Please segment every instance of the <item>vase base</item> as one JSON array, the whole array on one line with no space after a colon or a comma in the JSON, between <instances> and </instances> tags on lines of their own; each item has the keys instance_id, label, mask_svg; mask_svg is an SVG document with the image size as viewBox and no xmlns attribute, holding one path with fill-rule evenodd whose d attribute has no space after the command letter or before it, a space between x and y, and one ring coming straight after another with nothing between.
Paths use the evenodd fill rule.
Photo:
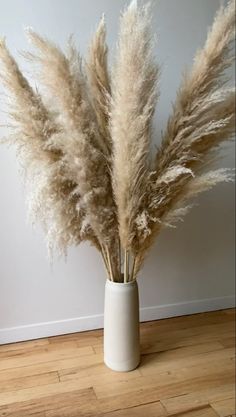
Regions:
<instances>
[{"instance_id":1,"label":"vase base","mask_svg":"<svg viewBox=\"0 0 236 417\"><path fill-rule=\"evenodd\" d=\"M119 363L111 362L104 358L104 362L107 367L114 371L119 372L127 372L131 371L135 369L139 366L140 362L140 357L135 360L134 359L124 362L117 362Z\"/></svg>"}]
</instances>

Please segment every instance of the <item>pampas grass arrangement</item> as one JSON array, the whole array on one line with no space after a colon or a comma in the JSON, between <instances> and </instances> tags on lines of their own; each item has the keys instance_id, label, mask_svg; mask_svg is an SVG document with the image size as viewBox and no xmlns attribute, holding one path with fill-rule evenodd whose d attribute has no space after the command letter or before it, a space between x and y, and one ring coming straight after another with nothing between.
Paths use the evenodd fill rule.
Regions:
<instances>
[{"instance_id":1,"label":"pampas grass arrangement","mask_svg":"<svg viewBox=\"0 0 236 417\"><path fill-rule=\"evenodd\" d=\"M9 94L10 133L8 138L9 142L16 145L18 156L24 169L26 182L29 190L28 204L31 220L41 222L45 231L49 250L65 253L70 245L78 245L83 241L89 241L101 253L110 281L128 282L136 279L147 253L163 227L172 226L187 213L191 206L191 202L198 194L211 188L218 183L232 180L232 173L228 169L209 170L210 162L219 154L221 145L233 137L235 123L234 104L234 90L228 86L225 70L231 66L233 59L234 22L235 18L234 1L230 1L225 8L221 7L217 14L204 46L197 52L191 71L184 75L160 146L154 158L150 152L153 135L152 122L158 96L158 84L160 72L153 53L154 43L150 28L150 5L139 6L135 0L122 13L116 57L111 72L108 68L105 21L103 16L91 41L86 59L82 59L70 37L65 54L58 46L29 29L27 35L35 49L35 53L24 53L25 58L36 65L40 91L33 88L22 73L13 57L8 50L4 40L0 40L1 79Z\"/></svg>"}]
</instances>

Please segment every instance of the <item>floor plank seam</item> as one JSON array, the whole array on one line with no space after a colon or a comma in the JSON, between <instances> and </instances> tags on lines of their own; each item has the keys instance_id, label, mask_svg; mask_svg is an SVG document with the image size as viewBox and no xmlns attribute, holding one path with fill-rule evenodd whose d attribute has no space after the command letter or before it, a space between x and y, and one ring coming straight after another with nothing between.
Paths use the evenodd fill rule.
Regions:
<instances>
[{"instance_id":1,"label":"floor plank seam","mask_svg":"<svg viewBox=\"0 0 236 417\"><path fill-rule=\"evenodd\" d=\"M123 408L118 408L112 409L112 413L114 413L118 411L123 411L131 409L141 407L139 406L144 406L154 404L156 403L157 405L158 403L162 405L162 408L163 406L160 400L153 400L155 401L145 402L140 403L142 404L132 405L124 408L122 407ZM111 413L111 411L106 411L104 412L103 410L104 417L107 414ZM99 403L99 398L98 401ZM96 396L96 393L95 394Z\"/></svg>"},{"instance_id":2,"label":"floor plank seam","mask_svg":"<svg viewBox=\"0 0 236 417\"><path fill-rule=\"evenodd\" d=\"M168 415L169 415L168 411L164 404L162 403L162 399L158 400L160 401L160 403L162 406L167 416Z\"/></svg>"},{"instance_id":3,"label":"floor plank seam","mask_svg":"<svg viewBox=\"0 0 236 417\"><path fill-rule=\"evenodd\" d=\"M210 405L208 404L210 403L206 403L205 405L198 406L193 408L189 408L181 411L179 411L175 413L169 413L167 409L167 416L170 417L175 417L182 416L182 415L187 413L195 411L200 411L206 409L212 409L214 411Z\"/></svg>"}]
</instances>

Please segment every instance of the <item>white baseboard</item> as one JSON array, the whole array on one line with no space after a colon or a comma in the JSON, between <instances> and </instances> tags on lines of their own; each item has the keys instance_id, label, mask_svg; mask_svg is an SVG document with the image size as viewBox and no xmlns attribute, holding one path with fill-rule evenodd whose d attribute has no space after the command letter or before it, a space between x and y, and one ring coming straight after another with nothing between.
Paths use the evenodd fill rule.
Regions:
<instances>
[{"instance_id":1,"label":"white baseboard","mask_svg":"<svg viewBox=\"0 0 236 417\"><path fill-rule=\"evenodd\" d=\"M52 336L72 333L102 328L103 326L103 317L102 313L97 315L94 315L68 319L65 320L53 321L0 329L0 344L4 344L35 339ZM141 322L177 316L193 314L202 312L219 310L227 308L233 308L235 305L235 296L226 296L224 297L211 298L209 299L195 300L172 304L146 307L140 309L140 318Z\"/></svg>"}]
</instances>

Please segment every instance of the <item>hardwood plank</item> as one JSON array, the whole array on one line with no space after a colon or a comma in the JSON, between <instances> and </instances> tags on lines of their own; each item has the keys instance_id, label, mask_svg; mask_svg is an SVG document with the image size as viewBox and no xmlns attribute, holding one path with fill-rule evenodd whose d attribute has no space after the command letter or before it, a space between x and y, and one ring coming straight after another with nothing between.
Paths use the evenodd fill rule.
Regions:
<instances>
[{"instance_id":1,"label":"hardwood plank","mask_svg":"<svg viewBox=\"0 0 236 417\"><path fill-rule=\"evenodd\" d=\"M202 408L201 408L190 411L185 412L178 414L178 417L218 417L214 410L209 406L207 406Z\"/></svg>"},{"instance_id":2,"label":"hardwood plank","mask_svg":"<svg viewBox=\"0 0 236 417\"><path fill-rule=\"evenodd\" d=\"M145 385L144 387L135 391L123 394L119 394L99 399L98 400L99 408L106 416L108 412L116 411L117 410L130 408L147 404L153 402L158 402L160 399L160 392L155 388L149 389L151 388L145 389Z\"/></svg>"},{"instance_id":3,"label":"hardwood plank","mask_svg":"<svg viewBox=\"0 0 236 417\"><path fill-rule=\"evenodd\" d=\"M149 375L167 371L173 371L174 369L204 366L206 363L209 368L212 362L213 367L218 361L226 359L230 359L234 358L234 348L228 348L226 349L221 349L216 351L199 354L188 356L182 357L182 354L179 359L177 354L176 356L176 352L170 351L161 352L156 354L148 355L143 356L141 364L139 369L142 375Z\"/></svg>"},{"instance_id":4,"label":"hardwood plank","mask_svg":"<svg viewBox=\"0 0 236 417\"><path fill-rule=\"evenodd\" d=\"M104 417L145 417L143 416L152 417L163 417L167 416L167 414L160 402L153 402L155 403L146 404L129 408L127 408L106 413Z\"/></svg>"},{"instance_id":5,"label":"hardwood plank","mask_svg":"<svg viewBox=\"0 0 236 417\"><path fill-rule=\"evenodd\" d=\"M234 397L235 387L233 379L230 384L226 384L222 383L217 386L211 387L207 385L204 389L197 387L194 391L177 396L162 397L161 402L169 414L176 414L185 411L190 410L195 407L195 408L204 406L222 400Z\"/></svg>"},{"instance_id":6,"label":"hardwood plank","mask_svg":"<svg viewBox=\"0 0 236 417\"><path fill-rule=\"evenodd\" d=\"M69 414L64 414L68 417L70 416L69 412L74 410L76 417L85 417L98 416L97 412L98 408L97 400L92 388L83 390L76 390L73 392L63 393L52 395L48 395L43 398L35 400L17 401L8 405L0 407L0 417L20 417L37 416L37 413L41 413L45 417L53 416L62 417L65 410Z\"/></svg>"},{"instance_id":7,"label":"hardwood plank","mask_svg":"<svg viewBox=\"0 0 236 417\"><path fill-rule=\"evenodd\" d=\"M8 344L0 345L0 353L3 352L8 352L12 351L21 350L27 349L28 350L32 348L44 346L48 346L49 345L49 341L47 338L43 338L45 339L31 340L32 341L19 342Z\"/></svg>"},{"instance_id":8,"label":"hardwood plank","mask_svg":"<svg viewBox=\"0 0 236 417\"><path fill-rule=\"evenodd\" d=\"M203 326L212 324L223 323L227 322L228 323L235 320L235 309L233 314L227 314L227 310L199 313L197 314L180 316L163 319L146 322L142 323L141 329L141 333L145 333L147 331L153 332L154 329L166 328L179 330L180 329L191 328L197 326L198 328L201 324Z\"/></svg>"},{"instance_id":9,"label":"hardwood plank","mask_svg":"<svg viewBox=\"0 0 236 417\"><path fill-rule=\"evenodd\" d=\"M219 335L215 334L216 335L205 334L193 335L195 336L184 337L179 339L174 337L174 335L170 337L166 338L166 340L161 339L156 341L155 340L151 341L144 341L146 340L141 341L141 353L144 355L152 353L156 353L168 350L178 349L179 348L204 344L216 342L219 342ZM228 338L231 333L227 332L222 334L222 338ZM94 351L97 353L101 352L101 347L95 347Z\"/></svg>"},{"instance_id":10,"label":"hardwood plank","mask_svg":"<svg viewBox=\"0 0 236 417\"><path fill-rule=\"evenodd\" d=\"M58 372L49 372L49 373L19 378L14 378L7 381L1 382L0 383L0 393L7 392L11 391L10 392L36 386L46 385L54 383L59 383L59 379Z\"/></svg>"},{"instance_id":11,"label":"hardwood plank","mask_svg":"<svg viewBox=\"0 0 236 417\"><path fill-rule=\"evenodd\" d=\"M25 357L32 356L43 353L47 352L48 353L57 353L61 352L62 353L66 351L76 351L76 350L81 347L74 341L70 341L66 342L63 342L59 344L52 344L48 343L47 345L40 346L33 346L31 349L30 347L26 350L19 349L9 350L6 352L0 352L0 362L2 358L7 359L16 357L20 357L22 359ZM83 346L88 348L88 345Z\"/></svg>"},{"instance_id":12,"label":"hardwood plank","mask_svg":"<svg viewBox=\"0 0 236 417\"><path fill-rule=\"evenodd\" d=\"M222 346L227 348L228 347L234 347L235 349L235 337L227 337L229 338L221 339L220 338L219 342Z\"/></svg>"},{"instance_id":13,"label":"hardwood plank","mask_svg":"<svg viewBox=\"0 0 236 417\"><path fill-rule=\"evenodd\" d=\"M45 417L105 417L104 415L99 413L96 409L96 408L90 411L91 405L82 408L81 405L73 405L68 407L64 407L60 409L50 410L51 411L45 413Z\"/></svg>"},{"instance_id":14,"label":"hardwood plank","mask_svg":"<svg viewBox=\"0 0 236 417\"><path fill-rule=\"evenodd\" d=\"M1 409L0 412L0 417L46 417L46 413L45 412L35 413L33 412L32 414L31 411L29 410L26 415L25 412L11 412L11 411L1 414Z\"/></svg>"},{"instance_id":15,"label":"hardwood plank","mask_svg":"<svg viewBox=\"0 0 236 417\"><path fill-rule=\"evenodd\" d=\"M16 402L17 401L35 400L46 397L50 394L50 395L54 395L62 393L67 393L75 391L81 389L89 388L93 386L98 385L104 380L108 386L114 385L115 381L119 381L120 384L128 382L128 381L137 379L137 375L140 375L138 369L137 371L128 373L113 373L112 371L107 373L104 378L99 375L94 375L86 376L78 374L76 378L71 379L47 385L36 386L29 388L24 389L20 389L16 391L9 391L4 393L0 393L0 406Z\"/></svg>"},{"instance_id":16,"label":"hardwood plank","mask_svg":"<svg viewBox=\"0 0 236 417\"><path fill-rule=\"evenodd\" d=\"M63 382L40 386L9 392L4 393L0 393L0 406L11 404L15 402L23 402L29 400L36 400L44 398L49 395L54 396L52 395L68 394L68 393L88 388L91 388L90 380L83 378L85 379L81 379Z\"/></svg>"},{"instance_id":17,"label":"hardwood plank","mask_svg":"<svg viewBox=\"0 0 236 417\"><path fill-rule=\"evenodd\" d=\"M236 310L235 308L232 308L228 309L222 310L222 313L228 315L233 316L235 319Z\"/></svg>"},{"instance_id":18,"label":"hardwood plank","mask_svg":"<svg viewBox=\"0 0 236 417\"><path fill-rule=\"evenodd\" d=\"M226 417L231 416L236 413L235 396L233 395L232 394L232 398L224 399L219 401L215 401L210 403L212 408L213 408L220 417Z\"/></svg>"},{"instance_id":19,"label":"hardwood plank","mask_svg":"<svg viewBox=\"0 0 236 417\"><path fill-rule=\"evenodd\" d=\"M91 354L93 355L80 356L73 358L52 361L50 362L46 362L34 365L24 366L0 371L0 382L8 381L8 380L16 378L20 378L35 375L39 375L45 373L62 370L65 369L69 370L74 368L79 367L89 368L97 364L103 364L103 354Z\"/></svg>"},{"instance_id":20,"label":"hardwood plank","mask_svg":"<svg viewBox=\"0 0 236 417\"><path fill-rule=\"evenodd\" d=\"M5 369L21 367L34 364L38 364L68 358L73 358L81 356L89 355L93 355L94 351L91 346L85 346L83 347L78 347L71 349L61 349L57 350L57 349L49 351L50 350L44 349L38 350L34 351L34 350L27 352L21 353L15 357L3 359L0 360L0 371Z\"/></svg>"},{"instance_id":21,"label":"hardwood plank","mask_svg":"<svg viewBox=\"0 0 236 417\"><path fill-rule=\"evenodd\" d=\"M96 332L96 336L95 334L94 336L92 332L86 332L78 333L70 335L57 336L50 338L49 339L49 344L59 346L66 343L74 343L79 347L91 345L102 345L103 343L103 332L104 331L100 330Z\"/></svg>"},{"instance_id":22,"label":"hardwood plank","mask_svg":"<svg viewBox=\"0 0 236 417\"><path fill-rule=\"evenodd\" d=\"M115 382L111 385L101 380L98 384L93 385L96 394L98 398L108 397L114 395L117 391L120 394L134 391L140 389L144 386L147 388L151 388L155 387L158 389L180 383L185 383L186 388L196 381L200 384L202 383L206 385L208 380L209 382L217 378L223 379L229 377L232 379L234 378L234 367L231 359L226 359L221 361L222 369L220 373L218 369L218 361L211 362L209 366L202 367L196 366L192 366L188 368L184 368L147 375L128 380L124 380Z\"/></svg>"},{"instance_id":23,"label":"hardwood plank","mask_svg":"<svg viewBox=\"0 0 236 417\"><path fill-rule=\"evenodd\" d=\"M139 368L131 372L126 372L118 373L120 372L115 372L107 368L104 363L99 364L95 364L94 366L86 367L79 367L71 369L62 370L58 372L59 376L61 382L73 380L81 379L85 380L87 378L90 382L91 386L102 383L104 384L108 384L112 383L117 382L127 381L131 379L135 379L141 375Z\"/></svg>"},{"instance_id":24,"label":"hardwood plank","mask_svg":"<svg viewBox=\"0 0 236 417\"><path fill-rule=\"evenodd\" d=\"M203 392L207 390L211 390L213 391L221 388L224 384L233 386L234 382L234 376L227 373L222 374L217 374L202 378L195 378L191 380L185 380L177 382L171 382L171 377L168 383L163 384L153 383L153 385L149 384L147 387L144 380L138 387L137 383L133 388L129 385L126 393L125 387L120 391L115 392L108 387L107 395L100 398L98 398L100 407L100 409L104 412L112 411L118 409L122 403L122 408L126 408L147 403L150 402L159 401L165 398L169 398L181 396L185 396L199 390L200 387ZM96 394L96 387L94 387L95 391ZM192 403L190 408L193 408Z\"/></svg>"},{"instance_id":25,"label":"hardwood plank","mask_svg":"<svg viewBox=\"0 0 236 417\"><path fill-rule=\"evenodd\" d=\"M198 318L194 317L194 326L193 323L193 319L188 321L183 321L182 326L174 326L174 323L170 323L167 325L160 325L157 320L152 326L147 326L146 328L142 326L142 332L144 337L149 335L151 333L154 337L156 333L158 338L158 333L167 335L171 329L177 334L182 334L183 331L186 334L190 334L192 335L208 331L211 333L218 331L224 331L226 328L230 330L234 328L234 318L226 315L224 320L216 321L211 321L203 320L200 324ZM156 332L153 332L155 328Z\"/></svg>"},{"instance_id":26,"label":"hardwood plank","mask_svg":"<svg viewBox=\"0 0 236 417\"><path fill-rule=\"evenodd\" d=\"M100 337L103 329L102 328L100 329L90 330L78 332L76 332L68 334L59 335L50 337L49 340L50 343L56 342L64 338L66 340L74 340L76 339L77 341L81 339L92 337Z\"/></svg>"},{"instance_id":27,"label":"hardwood plank","mask_svg":"<svg viewBox=\"0 0 236 417\"><path fill-rule=\"evenodd\" d=\"M194 355L198 355L204 353L213 352L224 349L225 348L221 345L223 344L218 341L214 341L216 342L210 342L197 344L186 346L179 347L167 350L159 350L158 342L156 345L157 347L157 351L148 353L148 356L152 355L152 353L156 353L160 356L168 355L168 359L175 358L187 358ZM147 356L144 354L143 353L143 357ZM233 346L228 346L231 347Z\"/></svg>"},{"instance_id":28,"label":"hardwood plank","mask_svg":"<svg viewBox=\"0 0 236 417\"><path fill-rule=\"evenodd\" d=\"M147 334L143 334L141 338L144 345L148 343L151 338L151 342L157 342L161 343L165 346L166 343L169 348L171 342L174 342L173 347L189 345L192 345L201 340L204 342L211 341L211 342L216 341L221 338L230 337L234 336L234 321L216 324L201 326L191 327L193 328L181 329L180 330L173 328L170 332L170 329L159 329Z\"/></svg>"},{"instance_id":29,"label":"hardwood plank","mask_svg":"<svg viewBox=\"0 0 236 417\"><path fill-rule=\"evenodd\" d=\"M206 315L206 313L189 316L176 317L162 320L158 320L150 322L142 323L141 328L141 336L147 336L150 334L154 335L159 333L169 333L170 329L178 332L182 330L196 331L200 329L204 331L206 328L210 328L214 331L216 327L223 329L223 325L226 324L233 329L233 326L235 319L233 315L229 315L223 314L219 315L216 311L214 314Z\"/></svg>"}]
</instances>

